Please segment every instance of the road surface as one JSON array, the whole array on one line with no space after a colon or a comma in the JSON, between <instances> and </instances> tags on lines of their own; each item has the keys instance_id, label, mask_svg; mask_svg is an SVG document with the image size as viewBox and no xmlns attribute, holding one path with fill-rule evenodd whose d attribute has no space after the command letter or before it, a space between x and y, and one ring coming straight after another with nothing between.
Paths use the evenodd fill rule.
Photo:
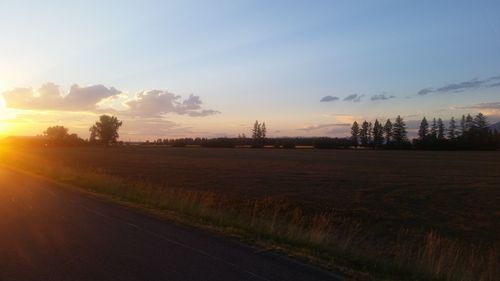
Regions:
<instances>
[{"instance_id":1,"label":"road surface","mask_svg":"<svg viewBox=\"0 0 500 281\"><path fill-rule=\"evenodd\" d=\"M232 240L201 230L166 222L142 213L63 188L41 179L0 167L0 281L18 280L22 281L37 280L121 280L218 280L285 280L289 281L326 280L338 280L334 275L291 260L276 254L265 252Z\"/></svg>"}]
</instances>

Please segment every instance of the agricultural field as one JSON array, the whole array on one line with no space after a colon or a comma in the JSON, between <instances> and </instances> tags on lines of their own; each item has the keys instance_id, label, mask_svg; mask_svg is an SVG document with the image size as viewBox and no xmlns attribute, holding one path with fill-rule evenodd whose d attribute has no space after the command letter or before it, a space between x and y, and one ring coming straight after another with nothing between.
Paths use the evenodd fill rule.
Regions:
<instances>
[{"instance_id":1,"label":"agricultural field","mask_svg":"<svg viewBox=\"0 0 500 281\"><path fill-rule=\"evenodd\" d=\"M224 149L151 147L131 146L106 148L98 147L64 148L51 148L29 151L34 155L65 166L78 169L93 170L120 177L132 182L150 183L159 188L171 188L209 192L230 198L236 201L264 198L287 202L310 213L333 212L337 215L358 221L375 236L381 238L390 236L402 229L418 230L423 232L434 231L446 237L476 243L498 244L500 232L500 152L399 151L284 149Z\"/></svg>"}]
</instances>

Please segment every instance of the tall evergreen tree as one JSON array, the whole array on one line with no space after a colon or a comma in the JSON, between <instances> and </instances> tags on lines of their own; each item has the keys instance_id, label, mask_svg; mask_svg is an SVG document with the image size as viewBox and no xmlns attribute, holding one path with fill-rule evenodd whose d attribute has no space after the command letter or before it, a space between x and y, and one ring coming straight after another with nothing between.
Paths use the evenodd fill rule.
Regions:
<instances>
[{"instance_id":1,"label":"tall evergreen tree","mask_svg":"<svg viewBox=\"0 0 500 281\"><path fill-rule=\"evenodd\" d=\"M379 146L383 144L384 138L383 132L383 128L380 122L376 119L374 124L373 127L373 143L377 146Z\"/></svg>"},{"instance_id":2,"label":"tall evergreen tree","mask_svg":"<svg viewBox=\"0 0 500 281\"><path fill-rule=\"evenodd\" d=\"M359 143L359 139L360 129L358 124L355 120L351 128L351 139L355 145L358 145Z\"/></svg>"},{"instance_id":3,"label":"tall evergreen tree","mask_svg":"<svg viewBox=\"0 0 500 281\"><path fill-rule=\"evenodd\" d=\"M448 138L448 139L452 140L456 138L456 122L454 118L455 117L451 117L447 134Z\"/></svg>"},{"instance_id":4,"label":"tall evergreen tree","mask_svg":"<svg viewBox=\"0 0 500 281\"><path fill-rule=\"evenodd\" d=\"M445 137L445 127L442 119L440 118L438 118L437 125L438 129L437 132L437 136L438 140L443 140Z\"/></svg>"},{"instance_id":5,"label":"tall evergreen tree","mask_svg":"<svg viewBox=\"0 0 500 281\"><path fill-rule=\"evenodd\" d=\"M433 141L437 139L437 133L438 127L437 122L435 118L433 118L433 120L430 131L430 137Z\"/></svg>"},{"instance_id":6,"label":"tall evergreen tree","mask_svg":"<svg viewBox=\"0 0 500 281\"><path fill-rule=\"evenodd\" d=\"M373 141L373 126L371 122L369 122L368 127L368 142L370 145Z\"/></svg>"},{"instance_id":7,"label":"tall evergreen tree","mask_svg":"<svg viewBox=\"0 0 500 281\"><path fill-rule=\"evenodd\" d=\"M474 118L472 124L472 128L471 132L474 136L476 140L474 141L481 143L487 143L489 138L491 138L486 117L486 116L481 113L478 113Z\"/></svg>"},{"instance_id":8,"label":"tall evergreen tree","mask_svg":"<svg viewBox=\"0 0 500 281\"><path fill-rule=\"evenodd\" d=\"M465 132L467 133L469 132L473 129L474 125L474 121L471 115L469 114L468 113L465 119Z\"/></svg>"},{"instance_id":9,"label":"tall evergreen tree","mask_svg":"<svg viewBox=\"0 0 500 281\"><path fill-rule=\"evenodd\" d=\"M427 120L426 117L423 117L422 121L421 121L418 133L418 136L420 140L424 141L427 137L429 133L429 125Z\"/></svg>"},{"instance_id":10,"label":"tall evergreen tree","mask_svg":"<svg viewBox=\"0 0 500 281\"><path fill-rule=\"evenodd\" d=\"M260 137L262 138L266 138L267 132L267 130L265 122L263 122L261 126L261 135Z\"/></svg>"},{"instance_id":11,"label":"tall evergreen tree","mask_svg":"<svg viewBox=\"0 0 500 281\"><path fill-rule=\"evenodd\" d=\"M406 125L403 119L403 118L398 115L393 126L393 139L395 143L395 144L399 145L403 144L408 141L407 140L407 134Z\"/></svg>"},{"instance_id":12,"label":"tall evergreen tree","mask_svg":"<svg viewBox=\"0 0 500 281\"><path fill-rule=\"evenodd\" d=\"M391 122L388 118L383 128L385 140L385 143L388 144L392 141L392 133L393 127Z\"/></svg>"},{"instance_id":13,"label":"tall evergreen tree","mask_svg":"<svg viewBox=\"0 0 500 281\"><path fill-rule=\"evenodd\" d=\"M369 138L368 133L369 135L369 125L367 121L365 120L362 124L360 132L360 136L361 144L363 145L367 145L369 142Z\"/></svg>"},{"instance_id":14,"label":"tall evergreen tree","mask_svg":"<svg viewBox=\"0 0 500 281\"><path fill-rule=\"evenodd\" d=\"M261 126L261 124L256 120L253 127L252 132L252 137L253 139L257 139L261 138L262 131Z\"/></svg>"},{"instance_id":15,"label":"tall evergreen tree","mask_svg":"<svg viewBox=\"0 0 500 281\"><path fill-rule=\"evenodd\" d=\"M460 135L463 136L465 135L466 129L466 119L465 115L462 115L460 123Z\"/></svg>"},{"instance_id":16,"label":"tall evergreen tree","mask_svg":"<svg viewBox=\"0 0 500 281\"><path fill-rule=\"evenodd\" d=\"M473 126L478 129L481 130L486 130L488 126L488 123L485 115L481 113L479 113L474 117L473 122Z\"/></svg>"}]
</instances>

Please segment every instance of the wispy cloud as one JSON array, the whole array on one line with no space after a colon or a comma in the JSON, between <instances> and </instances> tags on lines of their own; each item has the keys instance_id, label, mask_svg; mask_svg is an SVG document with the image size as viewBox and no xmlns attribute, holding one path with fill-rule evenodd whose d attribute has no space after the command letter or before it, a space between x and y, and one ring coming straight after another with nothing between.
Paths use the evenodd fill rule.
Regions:
<instances>
[{"instance_id":1,"label":"wispy cloud","mask_svg":"<svg viewBox=\"0 0 500 281\"><path fill-rule=\"evenodd\" d=\"M318 124L310 125L300 128L296 129L298 130L305 131L311 131L326 128L337 127L341 127L350 126L350 124L348 123L331 123L327 124Z\"/></svg>"},{"instance_id":2,"label":"wispy cloud","mask_svg":"<svg viewBox=\"0 0 500 281\"><path fill-rule=\"evenodd\" d=\"M451 108L453 109L472 110L476 110L482 112L483 114L490 115L500 116L500 102L486 102L484 103L478 103L469 105L453 107Z\"/></svg>"},{"instance_id":3,"label":"wispy cloud","mask_svg":"<svg viewBox=\"0 0 500 281\"><path fill-rule=\"evenodd\" d=\"M488 102L486 103L479 103L466 106L462 106L456 107L454 108L461 109L480 109L478 110L485 109L493 109L500 110L500 102Z\"/></svg>"},{"instance_id":4,"label":"wispy cloud","mask_svg":"<svg viewBox=\"0 0 500 281\"><path fill-rule=\"evenodd\" d=\"M372 98L369 98L373 101L383 100L387 100L395 98L395 96L393 95L387 95L384 93L380 94L376 94L370 97Z\"/></svg>"},{"instance_id":5,"label":"wispy cloud","mask_svg":"<svg viewBox=\"0 0 500 281\"><path fill-rule=\"evenodd\" d=\"M364 95L352 94L347 96L343 99L343 101L352 102L360 102L362 98L363 96L364 98Z\"/></svg>"},{"instance_id":6,"label":"wispy cloud","mask_svg":"<svg viewBox=\"0 0 500 281\"><path fill-rule=\"evenodd\" d=\"M468 90L472 90L480 88L488 87L500 87L500 76L495 76L483 80L477 79L472 79L472 80L455 83L448 84L440 87L434 88L429 87L422 89L417 92L417 95L424 96L422 95L427 95L431 93L453 93L462 92Z\"/></svg>"},{"instance_id":7,"label":"wispy cloud","mask_svg":"<svg viewBox=\"0 0 500 281\"><path fill-rule=\"evenodd\" d=\"M339 97L333 96L327 95L329 96L323 96L325 97L321 98L320 102L330 102L339 100Z\"/></svg>"}]
</instances>

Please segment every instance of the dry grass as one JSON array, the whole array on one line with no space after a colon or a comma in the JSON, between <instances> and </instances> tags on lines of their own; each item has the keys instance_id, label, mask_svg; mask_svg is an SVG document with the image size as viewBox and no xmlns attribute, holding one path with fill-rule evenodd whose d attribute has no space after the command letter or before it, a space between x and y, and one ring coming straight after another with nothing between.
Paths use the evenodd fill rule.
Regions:
<instances>
[{"instance_id":1,"label":"dry grass","mask_svg":"<svg viewBox=\"0 0 500 281\"><path fill-rule=\"evenodd\" d=\"M293 249L303 249L336 268L347 267L370 273L368 278L420 280L438 279L443 280L497 280L499 261L494 246L480 245L472 246L468 243L455 239L445 238L433 231L425 232L410 230L401 230L393 242L384 237L377 244L377 232L371 232L369 228L361 222L333 211L316 211L306 210L286 200L271 197L255 198L238 198L211 191L171 187L140 181L133 181L104 173L101 169L77 169L56 164L52 161L40 158L35 154L3 150L0 163L46 176L61 182L79 186L89 191L106 195L125 202L130 202L150 209L174 212L195 221L214 226L229 232L235 232L253 240L259 240Z\"/></svg>"}]
</instances>

